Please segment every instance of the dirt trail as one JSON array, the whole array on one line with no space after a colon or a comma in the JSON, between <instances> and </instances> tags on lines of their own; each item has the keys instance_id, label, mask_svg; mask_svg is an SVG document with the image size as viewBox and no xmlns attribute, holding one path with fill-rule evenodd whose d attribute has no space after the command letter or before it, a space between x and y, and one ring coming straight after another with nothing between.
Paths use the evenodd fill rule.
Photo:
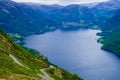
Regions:
<instances>
[{"instance_id":1,"label":"dirt trail","mask_svg":"<svg viewBox=\"0 0 120 80\"><path fill-rule=\"evenodd\" d=\"M54 68L51 64L49 68L44 68L39 70L43 73L41 74L38 73L38 77L39 75L42 79L43 77L43 80L56 80L54 79L48 75L45 71L48 69L50 69ZM9 54L9 56L12 60L13 58L13 61L19 65L24 67L24 65L18 61L15 57L16 56L14 56L11 54Z\"/></svg>"},{"instance_id":2,"label":"dirt trail","mask_svg":"<svg viewBox=\"0 0 120 80\"><path fill-rule=\"evenodd\" d=\"M39 70L44 74L37 74L45 80L55 80L55 79L51 77L45 72L47 69L51 69L54 68L51 64L49 68L44 68Z\"/></svg>"},{"instance_id":3,"label":"dirt trail","mask_svg":"<svg viewBox=\"0 0 120 80\"><path fill-rule=\"evenodd\" d=\"M9 54L9 55L13 60L14 62L21 66L25 66L17 60L12 54Z\"/></svg>"}]
</instances>

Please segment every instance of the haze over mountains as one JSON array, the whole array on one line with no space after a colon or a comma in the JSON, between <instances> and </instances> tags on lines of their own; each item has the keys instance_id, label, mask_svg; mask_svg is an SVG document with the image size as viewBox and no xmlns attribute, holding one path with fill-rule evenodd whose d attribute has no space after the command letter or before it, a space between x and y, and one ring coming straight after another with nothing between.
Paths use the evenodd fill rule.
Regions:
<instances>
[{"instance_id":1,"label":"haze over mountains","mask_svg":"<svg viewBox=\"0 0 120 80\"><path fill-rule=\"evenodd\" d=\"M66 5L77 4L88 4L95 3L106 2L110 0L14 0L12 1L20 2L24 2L29 3L27 2L36 3L47 5L53 5L54 4L66 6Z\"/></svg>"}]
</instances>

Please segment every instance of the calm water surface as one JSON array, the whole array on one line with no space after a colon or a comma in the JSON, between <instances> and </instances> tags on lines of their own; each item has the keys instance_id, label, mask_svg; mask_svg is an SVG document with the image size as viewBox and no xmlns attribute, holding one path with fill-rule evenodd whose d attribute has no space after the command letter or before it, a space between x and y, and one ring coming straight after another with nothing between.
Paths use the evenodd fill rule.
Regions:
<instances>
[{"instance_id":1,"label":"calm water surface","mask_svg":"<svg viewBox=\"0 0 120 80\"><path fill-rule=\"evenodd\" d=\"M25 42L26 42L25 46L36 49L48 57L49 61L73 73L76 73L82 77L86 80L120 80L120 58L109 52L104 51L100 49L101 45L100 43L97 43L97 40L98 36L96 36L96 33L100 31L96 30L82 30L65 32L60 30L57 30L53 32L48 32L44 34L37 35L33 35L25 38Z\"/></svg>"}]
</instances>

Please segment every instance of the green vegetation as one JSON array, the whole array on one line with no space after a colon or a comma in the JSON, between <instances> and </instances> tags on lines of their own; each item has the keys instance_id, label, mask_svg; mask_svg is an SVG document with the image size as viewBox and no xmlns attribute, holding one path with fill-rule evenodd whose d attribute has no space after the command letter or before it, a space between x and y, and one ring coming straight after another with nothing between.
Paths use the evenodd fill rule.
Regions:
<instances>
[{"instance_id":1,"label":"green vegetation","mask_svg":"<svg viewBox=\"0 0 120 80\"><path fill-rule=\"evenodd\" d=\"M98 25L102 25L106 23L104 26L100 27L101 29L104 32L97 34L102 36L98 41L98 42L103 43L102 49L107 50L113 52L120 57L120 10L113 16L119 7L119 4L115 2L101 3L90 9L87 7L76 5L71 5L63 7L64 6L52 6L42 5L44 6L36 5L29 5L17 3L14 2L9 0L1 0L0 3L0 28L1 28L7 32L13 38L15 42L7 35L1 30L0 31L0 79L15 80L39 80L43 79L37 74L40 73L40 69L49 68L50 65L52 65L44 55L33 49L27 48L21 46L17 44L24 44L23 39L23 37L33 34L42 34L48 31L53 31L57 29L68 30L75 30L80 28L89 29L87 28L95 29L99 29ZM54 68L45 70L47 73L56 80L84 80L80 78L75 74L72 74L68 72L67 71L57 67ZM10 54L14 56L19 61L25 66L21 66L16 63L11 59Z\"/></svg>"},{"instance_id":2,"label":"green vegetation","mask_svg":"<svg viewBox=\"0 0 120 80\"><path fill-rule=\"evenodd\" d=\"M27 80L27 78L30 79L38 79L38 80L40 79L38 75L36 74L40 72L39 69L42 68L47 67L49 66L48 62L43 60L44 59L37 59L36 57L29 53L24 49L18 45L13 42L4 32L0 31L0 76L1 74L0 78L7 79L8 79L12 78L16 80L17 79L25 78ZM20 66L13 61L9 56L9 54L11 54L15 56L25 67Z\"/></svg>"},{"instance_id":3,"label":"green vegetation","mask_svg":"<svg viewBox=\"0 0 120 80\"><path fill-rule=\"evenodd\" d=\"M120 44L119 46L120 42L120 31L112 31L114 32L102 33L101 35L105 36L103 37L98 40L98 42L103 43L102 49L113 52L114 53L119 56L120 56Z\"/></svg>"},{"instance_id":4,"label":"green vegetation","mask_svg":"<svg viewBox=\"0 0 120 80\"><path fill-rule=\"evenodd\" d=\"M50 75L50 76L55 78L57 80L84 80L80 78L79 79L78 75L74 74L75 75L72 75L68 72L60 68L59 69L57 68L52 68L54 69L49 69L45 71Z\"/></svg>"},{"instance_id":5,"label":"green vegetation","mask_svg":"<svg viewBox=\"0 0 120 80\"><path fill-rule=\"evenodd\" d=\"M103 43L102 49L110 51L114 53L119 56L120 56L120 10L118 10L118 12L108 21L106 23L102 28L102 31L104 32L97 34L103 37L101 38L97 41Z\"/></svg>"},{"instance_id":6,"label":"green vegetation","mask_svg":"<svg viewBox=\"0 0 120 80\"><path fill-rule=\"evenodd\" d=\"M53 31L57 29L63 29L72 30L82 28L87 28L92 25L93 25L94 19L94 15L91 10L87 7L82 6L78 5L60 6L56 6L52 5L50 6L46 5L40 6L42 5L36 5L28 4L30 5L20 3L16 3L12 1L8 0L4 0L0 1L0 15L3 15L1 16L0 17L0 28L4 30L4 31L8 33L12 33L14 37L18 39L22 36L22 37L34 34L42 34L48 31ZM71 24L71 27L66 28L63 23L65 23L67 26L67 23L71 23L73 22L76 24ZM17 41L18 43L20 42L18 41Z\"/></svg>"},{"instance_id":7,"label":"green vegetation","mask_svg":"<svg viewBox=\"0 0 120 80\"><path fill-rule=\"evenodd\" d=\"M22 79L27 80L42 80L42 78L37 74L40 73L41 75L40 69L49 68L49 67L51 64L44 55L41 54L37 51L33 49L23 47L18 45L19 44L14 43L12 39L1 30L0 31L0 79L13 80L24 80ZM77 76L76 77L73 75L67 72L66 74L66 71L59 68L55 68L55 69L60 71L61 72L65 75L69 75L70 76L65 76L61 78L63 80L67 79L72 80L83 80L81 79ZM10 54L14 56L23 66L21 66L14 61L13 60L10 56ZM58 79L55 77L58 77L57 73L54 74L57 76L51 76L56 80ZM51 73L50 75L52 75ZM72 78L69 78L70 77Z\"/></svg>"},{"instance_id":8,"label":"green vegetation","mask_svg":"<svg viewBox=\"0 0 120 80\"><path fill-rule=\"evenodd\" d=\"M85 29L92 28L90 27L94 25L93 24L89 22L79 21L81 22L64 22L62 23L63 27L60 29L65 30L77 30L81 28L81 29Z\"/></svg>"},{"instance_id":9,"label":"green vegetation","mask_svg":"<svg viewBox=\"0 0 120 80\"><path fill-rule=\"evenodd\" d=\"M49 16L45 13L44 12L44 11L34 9L25 4L16 3L10 0L3 0L1 1L0 2L0 15L3 15L1 16L0 17L0 28L2 28L5 32L14 34L18 33L20 35L25 36L33 34L42 33L46 32L47 31L54 30L58 27L55 27L60 25L58 24L53 20L54 18L47 17Z\"/></svg>"}]
</instances>

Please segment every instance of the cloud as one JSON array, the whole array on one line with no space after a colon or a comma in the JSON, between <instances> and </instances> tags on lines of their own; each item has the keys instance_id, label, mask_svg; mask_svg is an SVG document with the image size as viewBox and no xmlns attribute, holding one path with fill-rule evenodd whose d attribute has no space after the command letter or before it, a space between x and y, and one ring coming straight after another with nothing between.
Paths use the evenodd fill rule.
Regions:
<instances>
[{"instance_id":1,"label":"cloud","mask_svg":"<svg viewBox=\"0 0 120 80\"><path fill-rule=\"evenodd\" d=\"M48 4L58 4L63 5L76 4L89 3L100 2L104 2L109 0L14 0L12 1L21 2L31 2L35 3Z\"/></svg>"}]
</instances>

